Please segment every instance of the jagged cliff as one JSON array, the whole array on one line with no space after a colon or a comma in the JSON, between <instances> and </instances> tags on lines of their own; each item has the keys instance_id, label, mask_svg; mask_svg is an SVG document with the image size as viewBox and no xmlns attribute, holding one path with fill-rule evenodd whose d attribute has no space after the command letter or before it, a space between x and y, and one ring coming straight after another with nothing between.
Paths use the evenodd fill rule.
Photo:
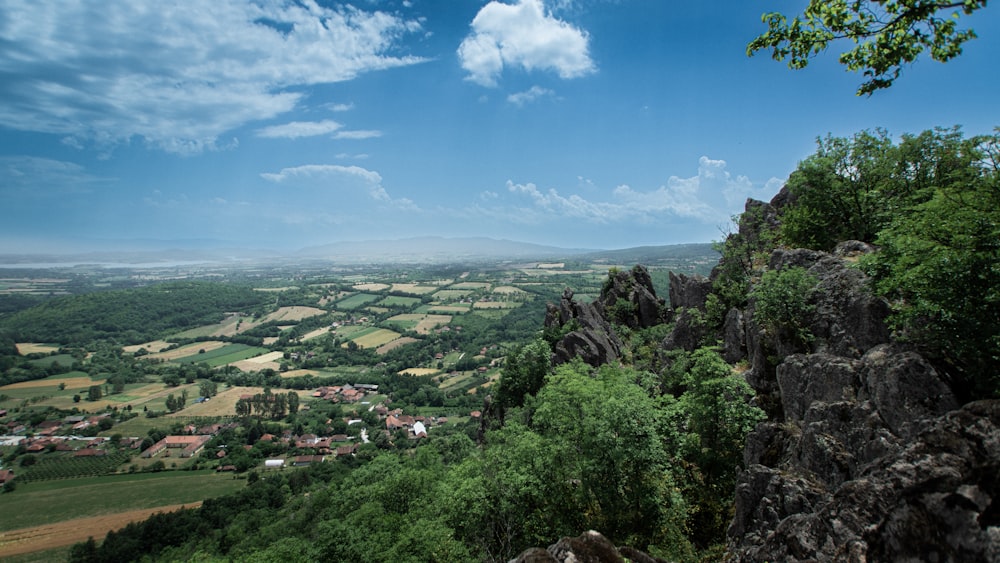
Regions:
<instances>
[{"instance_id":1,"label":"jagged cliff","mask_svg":"<svg viewBox=\"0 0 1000 563\"><path fill-rule=\"evenodd\" d=\"M546 327L563 327L565 334L555 345L556 363L578 356L594 366L619 359L623 344L615 334L612 322L638 328L672 320L674 327L662 348L692 350L706 343L720 342L727 362L747 365L744 375L769 418L748 435L744 456L745 465L735 492L735 514L729 529L727 558L732 561L1000 561L1000 400L961 404L943 374L917 352L894 341L886 322L890 310L887 303L870 292L865 274L854 266L858 256L873 250L863 242L843 242L831 253L800 249L769 249L757 243L777 227L788 194L784 191L769 203L749 201L738 233L752 248L769 250L764 270L776 272L801 267L816 283L798 334L763 326L755 312L758 305L752 290L744 304L726 311L721 328L704 322L708 297L723 265L709 278L672 276L669 307L657 298L644 268L638 266L630 272L613 272L599 299L592 304L576 304L570 291L547 312Z\"/></svg>"}]
</instances>

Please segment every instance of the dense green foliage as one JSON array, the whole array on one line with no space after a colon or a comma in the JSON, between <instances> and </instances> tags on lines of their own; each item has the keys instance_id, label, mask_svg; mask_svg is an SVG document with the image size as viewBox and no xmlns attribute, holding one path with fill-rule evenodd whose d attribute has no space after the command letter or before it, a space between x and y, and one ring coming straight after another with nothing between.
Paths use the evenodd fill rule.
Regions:
<instances>
[{"instance_id":1,"label":"dense green foliage","mask_svg":"<svg viewBox=\"0 0 1000 563\"><path fill-rule=\"evenodd\" d=\"M852 71L862 71L867 80L859 87L858 94L870 94L879 89L890 87L899 76L903 67L928 50L932 60L945 62L961 54L963 43L976 37L972 29L958 29L959 15L969 15L986 6L986 0L811 0L802 13L791 20L779 13L765 13L761 19L768 25L768 31L754 39L746 48L749 56L761 50L771 50L774 60L788 60L789 68L798 69L806 67L810 58L825 50L831 42L847 38L855 43L855 47L840 54L839 62Z\"/></svg>"},{"instance_id":2,"label":"dense green foliage","mask_svg":"<svg viewBox=\"0 0 1000 563\"><path fill-rule=\"evenodd\" d=\"M781 237L784 244L829 250L842 240L855 239L876 244L878 251L863 262L875 281L875 289L891 301L894 311L892 321L897 337L915 344L954 378L958 392L973 397L1000 394L1000 259L1000 134L964 138L958 129L950 129L905 136L895 145L884 131L860 133L849 139L829 138L820 141L817 153L804 161L788 180L792 201L782 214Z\"/></svg>"},{"instance_id":3,"label":"dense green foliage","mask_svg":"<svg viewBox=\"0 0 1000 563\"><path fill-rule=\"evenodd\" d=\"M788 333L802 343L808 342L812 337L807 329L815 306L810 302L811 295L815 291L817 280L802 268L790 267L779 270L770 270L764 273L759 281L754 287L752 293L755 305L754 312L755 319L767 330L773 333L782 332Z\"/></svg>"},{"instance_id":4,"label":"dense green foliage","mask_svg":"<svg viewBox=\"0 0 1000 563\"><path fill-rule=\"evenodd\" d=\"M53 298L35 307L0 318L0 327L11 331L19 342L54 342L67 345L84 345L100 339L112 339L124 344L135 344L161 337L168 331L178 331L220 321L226 311L251 311L273 299L248 287L217 283L195 282L170 282L144 288L91 293Z\"/></svg>"}]
</instances>

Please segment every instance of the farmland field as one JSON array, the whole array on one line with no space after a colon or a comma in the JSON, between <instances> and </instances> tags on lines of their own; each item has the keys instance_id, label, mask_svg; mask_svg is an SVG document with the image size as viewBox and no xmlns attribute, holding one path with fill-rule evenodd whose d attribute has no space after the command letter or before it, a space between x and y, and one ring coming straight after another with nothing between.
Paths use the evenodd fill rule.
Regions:
<instances>
[{"instance_id":1,"label":"farmland field","mask_svg":"<svg viewBox=\"0 0 1000 563\"><path fill-rule=\"evenodd\" d=\"M158 353L172 345L171 343L163 340L159 340L150 342L142 344L123 347L123 352L133 354L137 352L141 349L145 349L147 352L154 353Z\"/></svg>"},{"instance_id":2,"label":"farmland field","mask_svg":"<svg viewBox=\"0 0 1000 563\"><path fill-rule=\"evenodd\" d=\"M406 369L399 371L398 374L401 375L422 376L435 374L440 373L441 370L432 368L406 368Z\"/></svg>"},{"instance_id":3,"label":"farmland field","mask_svg":"<svg viewBox=\"0 0 1000 563\"><path fill-rule=\"evenodd\" d=\"M361 283L353 285L353 289L363 292L377 292L389 289L391 286L384 283L369 282L367 283Z\"/></svg>"},{"instance_id":4,"label":"farmland field","mask_svg":"<svg viewBox=\"0 0 1000 563\"><path fill-rule=\"evenodd\" d=\"M391 290L393 291L418 295L422 295L434 292L439 288L432 285L423 285L412 283L393 283Z\"/></svg>"},{"instance_id":5,"label":"farmland field","mask_svg":"<svg viewBox=\"0 0 1000 563\"><path fill-rule=\"evenodd\" d=\"M58 350L60 346L40 343L17 343L16 346L19 354L24 355L35 353L49 354Z\"/></svg>"},{"instance_id":6,"label":"farmland field","mask_svg":"<svg viewBox=\"0 0 1000 563\"><path fill-rule=\"evenodd\" d=\"M174 362L185 364L204 363L212 367L217 367L231 363L249 359L259 355L270 352L265 348L255 347L244 344L227 344L226 346L202 353L177 358Z\"/></svg>"},{"instance_id":7,"label":"farmland field","mask_svg":"<svg viewBox=\"0 0 1000 563\"><path fill-rule=\"evenodd\" d=\"M94 380L80 372L72 372L75 376L66 376L71 374L65 374L61 377L51 377L43 379L20 382L1 387L0 388L5 391L24 389L35 389L48 387L57 388L60 384L64 384L66 390L85 389L93 385L103 384L103 379Z\"/></svg>"},{"instance_id":8,"label":"farmland field","mask_svg":"<svg viewBox=\"0 0 1000 563\"><path fill-rule=\"evenodd\" d=\"M472 292L472 290L450 289L442 289L433 294L434 298L444 301L459 299L466 297Z\"/></svg>"},{"instance_id":9,"label":"farmland field","mask_svg":"<svg viewBox=\"0 0 1000 563\"><path fill-rule=\"evenodd\" d=\"M391 307L396 306L411 307L421 302L421 299L416 297L392 296L388 296L379 302L378 305L384 307Z\"/></svg>"},{"instance_id":10,"label":"farmland field","mask_svg":"<svg viewBox=\"0 0 1000 563\"><path fill-rule=\"evenodd\" d=\"M463 313L468 312L470 308L470 304L455 304L451 305L433 305L428 308L428 312L449 314L450 313Z\"/></svg>"},{"instance_id":11,"label":"farmland field","mask_svg":"<svg viewBox=\"0 0 1000 563\"><path fill-rule=\"evenodd\" d=\"M351 340L359 346L363 348L376 348L399 338L401 335L395 331L379 328L375 328L370 331L362 331L359 335L353 336ZM347 347L347 342L342 346Z\"/></svg>"},{"instance_id":12,"label":"farmland field","mask_svg":"<svg viewBox=\"0 0 1000 563\"><path fill-rule=\"evenodd\" d=\"M205 341L203 342L197 342L176 348L172 350L151 354L147 357L151 359L160 359L164 361L173 361L193 354L197 354L199 350L203 350L207 353L223 347L228 344L221 341Z\"/></svg>"},{"instance_id":13,"label":"farmland field","mask_svg":"<svg viewBox=\"0 0 1000 563\"><path fill-rule=\"evenodd\" d=\"M487 282L461 282L453 285L449 287L449 289L462 290L466 289L471 290L482 289L489 288L491 284Z\"/></svg>"},{"instance_id":14,"label":"farmland field","mask_svg":"<svg viewBox=\"0 0 1000 563\"><path fill-rule=\"evenodd\" d=\"M313 307L299 306L282 307L252 324L257 325L269 322L297 322L310 317L321 315L327 313L325 310Z\"/></svg>"},{"instance_id":15,"label":"farmland field","mask_svg":"<svg viewBox=\"0 0 1000 563\"><path fill-rule=\"evenodd\" d=\"M327 327L323 327L312 331L302 336L301 340L305 341L320 337L331 333L331 330Z\"/></svg>"},{"instance_id":16,"label":"farmland field","mask_svg":"<svg viewBox=\"0 0 1000 563\"><path fill-rule=\"evenodd\" d=\"M521 303L517 302L480 301L473 304L473 308L478 309L511 309L519 307Z\"/></svg>"},{"instance_id":17,"label":"farmland field","mask_svg":"<svg viewBox=\"0 0 1000 563\"><path fill-rule=\"evenodd\" d=\"M231 475L219 475L208 471L158 472L56 480L30 483L19 486L15 494L4 495L4 510L0 512L0 530L4 531L52 523L76 518L109 514L135 509L194 502L230 493L242 487L246 481L234 480Z\"/></svg>"},{"instance_id":18,"label":"farmland field","mask_svg":"<svg viewBox=\"0 0 1000 563\"><path fill-rule=\"evenodd\" d=\"M492 289L493 293L508 295L518 295L524 294L528 293L519 288L512 286L498 286Z\"/></svg>"},{"instance_id":19,"label":"farmland field","mask_svg":"<svg viewBox=\"0 0 1000 563\"><path fill-rule=\"evenodd\" d=\"M350 296L335 303L335 305L338 309L345 310L354 310L379 299L382 296L375 294L359 293Z\"/></svg>"},{"instance_id":20,"label":"farmland field","mask_svg":"<svg viewBox=\"0 0 1000 563\"><path fill-rule=\"evenodd\" d=\"M403 336L379 347L376 349L376 353L382 355L402 346L421 341L413 337Z\"/></svg>"}]
</instances>

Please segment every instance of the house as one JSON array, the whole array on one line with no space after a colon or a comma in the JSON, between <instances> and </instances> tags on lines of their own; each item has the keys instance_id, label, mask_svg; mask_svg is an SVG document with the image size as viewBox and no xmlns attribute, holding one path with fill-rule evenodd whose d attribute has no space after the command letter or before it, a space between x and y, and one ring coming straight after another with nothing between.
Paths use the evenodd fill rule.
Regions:
<instances>
[{"instance_id":1,"label":"house","mask_svg":"<svg viewBox=\"0 0 1000 563\"><path fill-rule=\"evenodd\" d=\"M389 430L395 430L404 428L405 426L398 417L391 415L386 418L386 428Z\"/></svg>"},{"instance_id":2,"label":"house","mask_svg":"<svg viewBox=\"0 0 1000 563\"><path fill-rule=\"evenodd\" d=\"M0 469L0 484L3 484L14 479L15 476L13 470L4 469Z\"/></svg>"},{"instance_id":3,"label":"house","mask_svg":"<svg viewBox=\"0 0 1000 563\"><path fill-rule=\"evenodd\" d=\"M180 435L173 435L165 437L149 448L140 455L144 458L149 458L167 449L180 449L180 457L185 458L194 456L200 451L211 438L211 436L205 435L184 436Z\"/></svg>"},{"instance_id":4,"label":"house","mask_svg":"<svg viewBox=\"0 0 1000 563\"><path fill-rule=\"evenodd\" d=\"M265 461L265 468L270 469L280 469L284 467L285 461L282 459L269 459Z\"/></svg>"},{"instance_id":5,"label":"house","mask_svg":"<svg viewBox=\"0 0 1000 563\"><path fill-rule=\"evenodd\" d=\"M420 422L416 422L411 429L411 438L427 438L427 433L424 424Z\"/></svg>"},{"instance_id":6,"label":"house","mask_svg":"<svg viewBox=\"0 0 1000 563\"><path fill-rule=\"evenodd\" d=\"M353 444L341 446L337 447L335 454L338 458L343 456L352 455L356 453L358 448L358 444Z\"/></svg>"},{"instance_id":7,"label":"house","mask_svg":"<svg viewBox=\"0 0 1000 563\"><path fill-rule=\"evenodd\" d=\"M294 457L292 465L298 467L307 466L313 463L320 463L325 460L324 456L318 455L302 455Z\"/></svg>"}]
</instances>

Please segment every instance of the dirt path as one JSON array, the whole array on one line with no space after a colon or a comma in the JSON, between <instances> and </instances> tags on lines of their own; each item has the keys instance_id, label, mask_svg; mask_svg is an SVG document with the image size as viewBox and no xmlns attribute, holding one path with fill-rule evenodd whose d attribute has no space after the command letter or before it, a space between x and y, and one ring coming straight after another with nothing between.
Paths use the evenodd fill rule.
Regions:
<instances>
[{"instance_id":1,"label":"dirt path","mask_svg":"<svg viewBox=\"0 0 1000 563\"><path fill-rule=\"evenodd\" d=\"M117 530L132 522L144 520L153 514L159 512L163 513L170 512L183 508L196 508L202 504L198 502L131 511L114 514L75 519L57 523L29 528L0 532L0 558L29 553L67 546L84 541L91 537L99 542L103 540L108 531Z\"/></svg>"}]
</instances>

